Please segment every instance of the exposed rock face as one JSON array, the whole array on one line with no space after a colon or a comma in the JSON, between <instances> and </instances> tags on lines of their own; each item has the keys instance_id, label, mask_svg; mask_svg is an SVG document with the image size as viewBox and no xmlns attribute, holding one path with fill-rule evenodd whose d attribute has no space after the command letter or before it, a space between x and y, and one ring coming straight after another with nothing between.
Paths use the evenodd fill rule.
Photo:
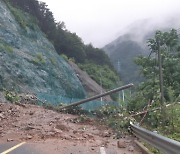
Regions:
<instances>
[{"instance_id":1,"label":"exposed rock face","mask_svg":"<svg viewBox=\"0 0 180 154\"><path fill-rule=\"evenodd\" d=\"M103 93L106 92L103 88L92 79L90 78L88 74L80 69L75 63L71 62L69 62L69 63L74 70L78 76L80 80L82 83L82 84L86 91L88 96L91 97L89 96L93 96L101 93L102 90ZM111 97L110 96L106 96L102 98L104 99L102 100L107 101L112 101Z\"/></svg>"},{"instance_id":2,"label":"exposed rock face","mask_svg":"<svg viewBox=\"0 0 180 154\"><path fill-rule=\"evenodd\" d=\"M21 92L44 93L46 94L63 96L73 98L85 98L85 93L82 85L78 78L67 62L64 61L56 52L52 44L47 40L45 36L40 30L37 25L34 25L34 28L28 27L28 26L23 29L17 21L4 2L0 0L0 89L5 88L9 90L13 90ZM26 18L31 22L31 17L25 13Z\"/></svg>"}]
</instances>

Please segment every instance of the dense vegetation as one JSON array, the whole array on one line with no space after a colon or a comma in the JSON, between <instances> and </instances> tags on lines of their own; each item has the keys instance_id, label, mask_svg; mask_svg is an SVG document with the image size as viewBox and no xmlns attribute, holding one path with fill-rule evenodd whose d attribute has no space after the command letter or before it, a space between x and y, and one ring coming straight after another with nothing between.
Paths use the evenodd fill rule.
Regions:
<instances>
[{"instance_id":1,"label":"dense vegetation","mask_svg":"<svg viewBox=\"0 0 180 154\"><path fill-rule=\"evenodd\" d=\"M53 13L49 10L47 6L44 2L40 2L36 0L4 0L8 5L11 11L14 15L21 27L25 29L26 31L26 27L28 27L32 29L36 27L32 25L38 24L38 25L42 31L46 34L47 38L53 43L56 50L58 54L62 55L63 54L67 56L69 58L74 60L74 62L83 66L83 64L93 64L94 69L101 67L103 71L105 67L107 72L104 72L105 76L107 76L107 73L112 72L114 77L115 78L109 78L110 81L107 81L112 85L108 86L104 84L103 83L104 88L114 88L116 84L114 83L118 82L113 79L120 80L108 57L103 50L93 47L90 43L89 45L85 45L79 36L78 36L74 33L72 33L65 28L65 26L64 22L56 22L54 18ZM23 10L28 13L32 16L32 24L31 23L27 23L25 18L21 15L22 10ZM99 80L97 72L91 72L87 70L89 69L83 69L96 80L96 82L99 82ZM10 7L13 5L15 7ZM103 81L107 79L102 79ZM86 67L81 67L84 68Z\"/></svg>"},{"instance_id":2,"label":"dense vegetation","mask_svg":"<svg viewBox=\"0 0 180 154\"><path fill-rule=\"evenodd\" d=\"M180 100L180 47L179 38L176 30L172 29L170 32L166 32L157 31L154 38L148 40L148 45L150 49L151 53L150 53L149 57L143 57L141 56L136 59L136 63L141 67L141 72L146 80L138 85L132 99L128 103L128 110L132 113L140 111L144 111L148 110L151 112L146 113L136 116L136 119L145 127L149 127L147 128L159 131L160 133L164 135L180 141L180 130L179 132L180 125L180 121L179 117L180 109L179 104L177 104ZM162 64L164 97L164 101L162 103L160 98L161 98L159 82L159 70L158 51L160 52L162 59Z\"/></svg>"},{"instance_id":3,"label":"dense vegetation","mask_svg":"<svg viewBox=\"0 0 180 154\"><path fill-rule=\"evenodd\" d=\"M108 53L112 63L116 69L120 74L123 82L128 83L132 82L134 83L138 83L142 81L143 80L142 76L139 75L139 69L138 65L134 63L134 58L140 55L145 55L146 51L147 53L146 49L145 49L136 42L132 40L128 39L126 39L126 36L123 36L113 42L105 46L103 49ZM125 37L125 39L123 38Z\"/></svg>"},{"instance_id":4,"label":"dense vegetation","mask_svg":"<svg viewBox=\"0 0 180 154\"><path fill-rule=\"evenodd\" d=\"M43 2L39 2L36 0L5 0L3 1L8 1L15 6L27 12L37 19L37 22L42 31L46 34L48 38L54 45L56 49L56 51L60 54L64 54L70 57L74 58L77 63L81 63L88 59L89 60L93 61L96 63L101 64L105 64L111 66L111 64L107 55L100 49L95 48L91 45L85 45L82 41L80 37L79 37L74 33L72 33L65 28L65 26L64 22L58 22L56 23L52 13L47 7L47 5ZM19 16L15 10L13 13L22 27L23 24L23 27L26 26L24 19L20 18L20 14Z\"/></svg>"},{"instance_id":5,"label":"dense vegetation","mask_svg":"<svg viewBox=\"0 0 180 154\"><path fill-rule=\"evenodd\" d=\"M148 40L148 45L150 49L150 53L149 56L140 56L136 58L135 62L140 66L142 74L144 78L144 82L141 82L135 89L132 97L125 100L126 106L119 108L111 106L104 106L96 112L97 116L107 124L122 134L124 129L127 131L129 121L135 121L139 123L139 125L144 127L150 130L156 131L161 134L170 138L180 141L180 117L179 119L180 111L180 106L178 102L180 102L180 47L179 38L176 30L173 29L168 32L157 31L154 38ZM158 60L157 53L159 49L162 59L162 66L164 86L164 101L165 102L161 103L160 98L159 73ZM160 153L157 149L152 148L153 153Z\"/></svg>"},{"instance_id":6,"label":"dense vegetation","mask_svg":"<svg viewBox=\"0 0 180 154\"><path fill-rule=\"evenodd\" d=\"M83 70L85 70L89 75L90 73L90 77L96 81L99 85L103 84L102 85L104 88L109 90L115 87L118 83L119 78L118 77L115 73L115 72L110 69L109 68L107 65L102 66L94 64L95 63L86 63L78 66Z\"/></svg>"},{"instance_id":7,"label":"dense vegetation","mask_svg":"<svg viewBox=\"0 0 180 154\"><path fill-rule=\"evenodd\" d=\"M155 103L160 101L159 76L159 70L158 66L159 64L157 59L158 45L159 43L160 47L159 51L160 50L162 58L163 81L164 85L163 87L164 89L164 94L165 102L174 102L180 100L180 95L179 97L180 91L180 51L179 40L177 32L174 29L169 32L165 32L157 31L155 35L155 38L149 40L148 43L148 47L149 45L151 51L151 55L149 57L145 57L141 56L135 59L136 63L141 67L141 72L143 76L144 76L146 80L140 84L137 90L139 91L135 94L135 98L134 101L130 106L131 109L135 111L140 110L145 106L147 105L147 102L155 102ZM136 109L135 107L137 101L139 106ZM142 106L139 105L141 104Z\"/></svg>"}]
</instances>

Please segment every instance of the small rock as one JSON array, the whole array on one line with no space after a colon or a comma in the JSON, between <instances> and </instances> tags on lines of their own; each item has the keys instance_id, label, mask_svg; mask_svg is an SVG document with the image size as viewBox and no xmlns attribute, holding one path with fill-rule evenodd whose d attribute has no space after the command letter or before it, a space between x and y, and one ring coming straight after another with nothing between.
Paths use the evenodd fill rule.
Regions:
<instances>
[{"instance_id":1,"label":"small rock","mask_svg":"<svg viewBox=\"0 0 180 154\"><path fill-rule=\"evenodd\" d=\"M50 121L49 126L52 126L53 123L51 122Z\"/></svg>"},{"instance_id":2,"label":"small rock","mask_svg":"<svg viewBox=\"0 0 180 154\"><path fill-rule=\"evenodd\" d=\"M56 133L54 132L46 132L45 136L50 137L51 136L52 137L56 136Z\"/></svg>"},{"instance_id":3,"label":"small rock","mask_svg":"<svg viewBox=\"0 0 180 154\"><path fill-rule=\"evenodd\" d=\"M27 126L23 129L27 131L34 129L35 129L35 128L31 126Z\"/></svg>"},{"instance_id":4,"label":"small rock","mask_svg":"<svg viewBox=\"0 0 180 154\"><path fill-rule=\"evenodd\" d=\"M30 134L29 136L28 134L27 139L32 139L33 138Z\"/></svg>"},{"instance_id":5,"label":"small rock","mask_svg":"<svg viewBox=\"0 0 180 154\"><path fill-rule=\"evenodd\" d=\"M131 143L131 140L127 140L124 142L128 143Z\"/></svg>"},{"instance_id":6,"label":"small rock","mask_svg":"<svg viewBox=\"0 0 180 154\"><path fill-rule=\"evenodd\" d=\"M134 147L133 146L129 146L128 149L128 151L133 152L134 151Z\"/></svg>"},{"instance_id":7,"label":"small rock","mask_svg":"<svg viewBox=\"0 0 180 154\"><path fill-rule=\"evenodd\" d=\"M62 130L56 129L58 128L53 128L52 131L53 132L58 133L56 134L61 133L62 133Z\"/></svg>"},{"instance_id":8,"label":"small rock","mask_svg":"<svg viewBox=\"0 0 180 154\"><path fill-rule=\"evenodd\" d=\"M1 112L0 114L0 118L4 119L5 118Z\"/></svg>"},{"instance_id":9,"label":"small rock","mask_svg":"<svg viewBox=\"0 0 180 154\"><path fill-rule=\"evenodd\" d=\"M105 137L110 137L111 135L111 133L107 131L105 131L102 136Z\"/></svg>"},{"instance_id":10,"label":"small rock","mask_svg":"<svg viewBox=\"0 0 180 154\"><path fill-rule=\"evenodd\" d=\"M120 139L117 143L118 148L126 148L126 144L125 141L121 140Z\"/></svg>"},{"instance_id":11,"label":"small rock","mask_svg":"<svg viewBox=\"0 0 180 154\"><path fill-rule=\"evenodd\" d=\"M67 135L66 136L65 134L61 137L66 140L71 140L72 138ZM78 138L77 137L77 139L78 139Z\"/></svg>"},{"instance_id":12,"label":"small rock","mask_svg":"<svg viewBox=\"0 0 180 154\"><path fill-rule=\"evenodd\" d=\"M73 133L76 134L77 132L78 131L74 130Z\"/></svg>"},{"instance_id":13,"label":"small rock","mask_svg":"<svg viewBox=\"0 0 180 154\"><path fill-rule=\"evenodd\" d=\"M10 110L6 111L9 113L12 113L12 111Z\"/></svg>"},{"instance_id":14,"label":"small rock","mask_svg":"<svg viewBox=\"0 0 180 154\"><path fill-rule=\"evenodd\" d=\"M69 130L65 125L59 124L55 126L57 127L56 128L63 131L68 131Z\"/></svg>"},{"instance_id":15,"label":"small rock","mask_svg":"<svg viewBox=\"0 0 180 154\"><path fill-rule=\"evenodd\" d=\"M88 138L88 135L86 134L82 134L83 139L84 138Z\"/></svg>"},{"instance_id":16,"label":"small rock","mask_svg":"<svg viewBox=\"0 0 180 154\"><path fill-rule=\"evenodd\" d=\"M7 142L11 142L15 140L12 139L7 139Z\"/></svg>"},{"instance_id":17,"label":"small rock","mask_svg":"<svg viewBox=\"0 0 180 154\"><path fill-rule=\"evenodd\" d=\"M31 111L30 111L29 115L33 115L35 113Z\"/></svg>"}]
</instances>

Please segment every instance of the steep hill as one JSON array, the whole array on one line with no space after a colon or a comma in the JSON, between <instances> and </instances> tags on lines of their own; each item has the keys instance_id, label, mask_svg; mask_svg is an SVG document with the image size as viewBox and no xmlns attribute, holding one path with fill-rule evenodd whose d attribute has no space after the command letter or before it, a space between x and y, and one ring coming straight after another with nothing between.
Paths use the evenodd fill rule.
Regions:
<instances>
[{"instance_id":1,"label":"steep hill","mask_svg":"<svg viewBox=\"0 0 180 154\"><path fill-rule=\"evenodd\" d=\"M69 63L76 73L78 77L82 83L82 84L86 91L88 96L89 97L99 94L102 92L104 93L105 91L106 93L105 89L104 89L91 78L90 77L86 72L81 70L76 64L70 61L69 62ZM104 96L103 99L104 101L111 102L112 100L110 96Z\"/></svg>"},{"instance_id":2,"label":"steep hill","mask_svg":"<svg viewBox=\"0 0 180 154\"><path fill-rule=\"evenodd\" d=\"M108 44L103 48L110 58L112 63L116 69L121 75L122 79L125 83L130 82L138 82L142 80L142 78L140 75L138 67L134 62L135 57L142 55L147 56L145 55L149 54L149 50L147 46L147 42L149 38L151 38L156 30L165 30L173 28L177 28L179 24L178 25L178 20L172 17L168 18L163 20L155 21L151 19L140 20L130 25L125 29L123 34L122 34L116 39Z\"/></svg>"},{"instance_id":3,"label":"steep hill","mask_svg":"<svg viewBox=\"0 0 180 154\"><path fill-rule=\"evenodd\" d=\"M118 38L118 39L107 45L103 48L109 56L111 60L112 63L116 69L121 75L122 80L126 83L131 82L137 82L141 80L138 69L138 67L134 62L134 58L140 55L144 54L144 50L147 50L141 46L136 42L132 40L131 40L129 35L125 35L123 36Z\"/></svg>"},{"instance_id":4,"label":"steep hill","mask_svg":"<svg viewBox=\"0 0 180 154\"><path fill-rule=\"evenodd\" d=\"M33 17L26 13L14 8L8 8L6 4L1 0L0 1L0 89L4 89L22 92L43 93L53 95L59 95L71 98L71 97L78 98L85 98L85 93L84 89L72 68L57 54L53 46L47 39L45 35L41 31L37 25ZM12 14L12 10L16 13L17 14Z\"/></svg>"}]
</instances>

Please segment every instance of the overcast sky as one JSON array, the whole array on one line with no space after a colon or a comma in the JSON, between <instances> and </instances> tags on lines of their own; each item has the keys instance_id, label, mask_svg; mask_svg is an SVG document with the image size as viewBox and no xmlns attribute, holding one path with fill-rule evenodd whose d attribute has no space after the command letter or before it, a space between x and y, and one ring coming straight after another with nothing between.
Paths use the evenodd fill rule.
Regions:
<instances>
[{"instance_id":1,"label":"overcast sky","mask_svg":"<svg viewBox=\"0 0 180 154\"><path fill-rule=\"evenodd\" d=\"M54 16L57 21L64 21L67 29L78 34L83 40L86 44L91 43L96 47L102 47L106 44L110 42L118 36L127 26L136 21L141 19L152 18L156 20L163 20L167 17L172 16L180 12L180 0L40 0L47 3L48 7L53 12Z\"/></svg>"}]
</instances>

